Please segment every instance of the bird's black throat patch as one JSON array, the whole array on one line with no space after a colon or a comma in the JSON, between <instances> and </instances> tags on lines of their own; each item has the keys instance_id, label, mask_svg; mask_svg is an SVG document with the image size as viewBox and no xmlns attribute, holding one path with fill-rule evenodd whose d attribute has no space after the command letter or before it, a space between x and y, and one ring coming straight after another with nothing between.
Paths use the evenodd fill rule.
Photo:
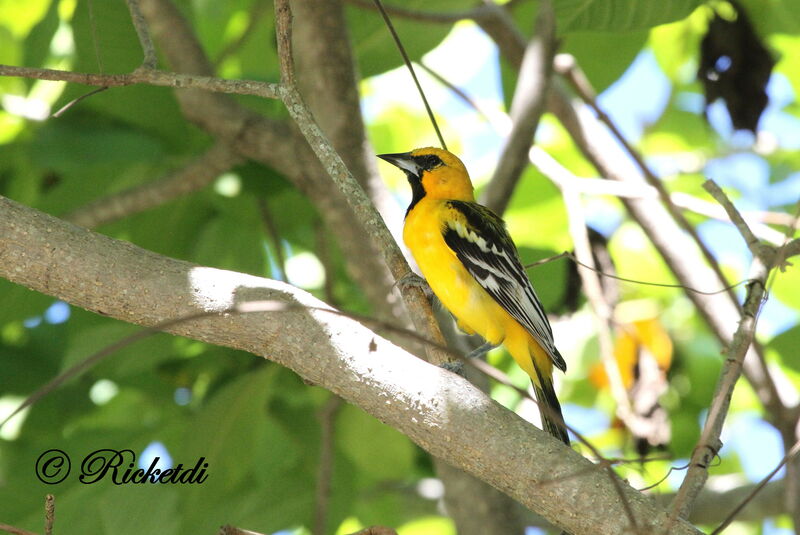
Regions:
<instances>
[{"instance_id":1,"label":"bird's black throat patch","mask_svg":"<svg viewBox=\"0 0 800 535\"><path fill-rule=\"evenodd\" d=\"M412 190L412 198L405 215L406 218L410 212L425 195L426 193L422 183L421 177L416 175L409 171L404 170L407 176L407 178Z\"/></svg>"}]
</instances>

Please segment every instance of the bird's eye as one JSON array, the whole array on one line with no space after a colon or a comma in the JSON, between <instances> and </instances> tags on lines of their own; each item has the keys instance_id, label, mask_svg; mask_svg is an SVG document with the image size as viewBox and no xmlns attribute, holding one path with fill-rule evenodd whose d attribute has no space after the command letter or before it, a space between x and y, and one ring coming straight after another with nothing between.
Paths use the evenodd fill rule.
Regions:
<instances>
[{"instance_id":1,"label":"bird's eye","mask_svg":"<svg viewBox=\"0 0 800 535\"><path fill-rule=\"evenodd\" d=\"M423 168L427 170L431 170L444 164L439 156L430 154L424 157L423 163Z\"/></svg>"}]
</instances>

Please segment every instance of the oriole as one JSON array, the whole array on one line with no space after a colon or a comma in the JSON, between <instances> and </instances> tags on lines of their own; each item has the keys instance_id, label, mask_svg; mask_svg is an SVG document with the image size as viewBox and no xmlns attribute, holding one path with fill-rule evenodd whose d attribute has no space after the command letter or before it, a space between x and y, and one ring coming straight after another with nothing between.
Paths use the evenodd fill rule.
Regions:
<instances>
[{"instance_id":1,"label":"oriole","mask_svg":"<svg viewBox=\"0 0 800 535\"><path fill-rule=\"evenodd\" d=\"M419 148L407 153L385 154L378 156L401 169L406 174L412 190L412 199L405 216L403 238L433 292L456 319L459 327L469 334L478 334L493 346L503 344L517 363L530 376L539 405L543 426L550 434L567 444L569 440L552 380L553 365L564 372L567 365L555 346L551 327L540 302L523 268L516 248L506 229L504 221L487 208L475 202L473 188L468 172L460 159L448 151L436 148Z\"/></svg>"}]
</instances>

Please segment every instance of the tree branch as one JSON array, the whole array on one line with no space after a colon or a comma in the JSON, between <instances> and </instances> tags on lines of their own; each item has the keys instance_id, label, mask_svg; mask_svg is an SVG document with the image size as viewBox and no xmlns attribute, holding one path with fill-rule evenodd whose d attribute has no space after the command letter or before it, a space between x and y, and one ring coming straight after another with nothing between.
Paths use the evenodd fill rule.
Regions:
<instances>
[{"instance_id":1,"label":"tree branch","mask_svg":"<svg viewBox=\"0 0 800 535\"><path fill-rule=\"evenodd\" d=\"M553 58L556 50L555 19L552 1L546 0L540 3L533 36L526 46L512 103L510 115L513 127L507 139L491 181L484 192L482 203L498 213L502 213L508 205L516 185L528 163L528 153L541 117L544 111L553 68Z\"/></svg>"},{"instance_id":2,"label":"tree branch","mask_svg":"<svg viewBox=\"0 0 800 535\"><path fill-rule=\"evenodd\" d=\"M706 264L696 242L684 234L661 203L654 199L623 199L623 203L630 214L648 236L682 286L701 289L729 287L724 280L719 278L713 269ZM591 163L607 178L630 184L641 184L646 181L640 172L614 142L594 116L584 105L571 101L562 88L551 92L553 109L580 149ZM730 341L740 316L740 306L729 294L709 295L687 292L688 296L692 301L721 344L727 345ZM744 361L744 371L762 403L780 420L786 411L757 344Z\"/></svg>"},{"instance_id":3,"label":"tree branch","mask_svg":"<svg viewBox=\"0 0 800 535\"><path fill-rule=\"evenodd\" d=\"M309 110L321 129L354 177L364 190L390 229L397 242L401 242L403 212L386 186L378 171L376 154L367 138L361 109L355 60L351 47L344 10L340 0L329 0L325 2L314 0L292 0L292 8L295 13L293 33L293 45L298 88ZM396 291L388 296L396 302L400 299ZM382 273L386 279L390 280L390 274L384 269Z\"/></svg>"},{"instance_id":4,"label":"tree branch","mask_svg":"<svg viewBox=\"0 0 800 535\"><path fill-rule=\"evenodd\" d=\"M555 114L582 153L598 170L602 176L628 184L641 185L647 180L619 148L586 105L572 100L561 79L555 78L552 83L548 103L548 110ZM653 199L623 199L623 203L630 214L648 236L682 286L686 288L718 288L729 286L710 268L706 267L699 253L698 244L687 238L660 203ZM515 68L520 69L526 41L503 6L495 6L487 17L475 20L497 44L503 57ZM739 304L729 295L705 295L687 291L687 296L691 299L720 342L725 345L730 341L739 316ZM786 410L764 361L759 345L755 344L744 364L744 372L763 404L779 421L786 420Z\"/></svg>"},{"instance_id":5,"label":"tree branch","mask_svg":"<svg viewBox=\"0 0 800 535\"><path fill-rule=\"evenodd\" d=\"M143 17L139 8L138 0L126 0L131 15L131 19L141 45L144 56L141 68L150 70L155 68L157 64L157 59L154 45L150 37Z\"/></svg>"},{"instance_id":6,"label":"tree branch","mask_svg":"<svg viewBox=\"0 0 800 535\"><path fill-rule=\"evenodd\" d=\"M126 243L93 233L0 197L0 276L91 311L141 325L149 325L202 312L226 310L235 303L257 300L280 301L314 309L291 307L284 311L285 321L269 321L264 313L216 316L176 324L168 331L214 344L246 350L290 368L306 380L335 392L408 436L432 454L484 480L573 533L623 534L628 526L614 488L603 468L594 466L572 450L556 446L555 440L488 398L468 382L447 371L417 359L351 319L320 310L328 307L310 295L283 283L169 259ZM619 481L638 522L652 533L662 529L667 516L640 493ZM671 533L698 535L698 531L682 520L676 523ZM569 477L577 471L586 471L579 477Z\"/></svg>"},{"instance_id":7,"label":"tree branch","mask_svg":"<svg viewBox=\"0 0 800 535\"><path fill-rule=\"evenodd\" d=\"M765 252L760 241L753 233L748 224L719 186L712 180L706 180L703 184L703 188L720 204L727 214L730 220L736 227L749 249L753 256L762 256Z\"/></svg>"},{"instance_id":8,"label":"tree branch","mask_svg":"<svg viewBox=\"0 0 800 535\"><path fill-rule=\"evenodd\" d=\"M729 512L733 504L737 504L751 494L757 484L747 484L724 491L713 491L705 488L697 498L689 520L695 523L707 525L720 523ZM737 516L735 520L745 522L760 522L767 518L778 516L785 512L781 499L785 494L785 480L779 480L768 484ZM675 497L675 493L655 495L656 503L666 508Z\"/></svg>"},{"instance_id":9,"label":"tree branch","mask_svg":"<svg viewBox=\"0 0 800 535\"><path fill-rule=\"evenodd\" d=\"M13 535L38 535L37 533L33 532L20 528L15 527L10 525L0 523L0 531L4 531Z\"/></svg>"},{"instance_id":10,"label":"tree branch","mask_svg":"<svg viewBox=\"0 0 800 535\"><path fill-rule=\"evenodd\" d=\"M250 80L229 80L206 76L187 74L159 70L139 69L129 74L109 74L83 73L59 70L12 66L0 63L0 76L6 76L55 81L62 81L92 86L109 87L117 87L144 84L176 88L192 88L221 93L230 93L259 96L265 98L278 99L277 84Z\"/></svg>"},{"instance_id":11,"label":"tree branch","mask_svg":"<svg viewBox=\"0 0 800 535\"><path fill-rule=\"evenodd\" d=\"M651 170L637 150L630 143L611 119L597 103L596 94L589 81L572 56L566 54L562 54L556 57L556 70L565 77L583 100L597 115L598 120L604 124L622 146L627 154L635 163L645 180L657 191L663 206L668 212L674 221L690 236L717 277L727 286L727 281L716 259L702 240L696 230L676 207L672 204L670 195L663 183ZM731 289L729 295L735 304L737 298Z\"/></svg>"},{"instance_id":12,"label":"tree branch","mask_svg":"<svg viewBox=\"0 0 800 535\"><path fill-rule=\"evenodd\" d=\"M570 235L572 239L583 289L596 319L601 360L608 379L611 393L616 405L616 413L629 429L637 429L634 413L615 357L610 323L613 313L610 304L606 301L594 261L580 199L578 192L570 186L577 181L567 170L540 148L534 147L530 149L530 160L539 171L550 179L561 191L568 214Z\"/></svg>"},{"instance_id":13,"label":"tree branch","mask_svg":"<svg viewBox=\"0 0 800 535\"><path fill-rule=\"evenodd\" d=\"M702 243L688 239L659 202L647 199L623 199L625 206L653 243L684 288L706 288L727 287L723 278L710 267L703 268ZM631 165L627 155L623 153L601 126L595 116L579 103L572 101L562 83L556 79L551 90L548 107L560 120L578 147L603 176L629 184L640 184L646 180L638 168ZM785 440L793 439L787 435L795 420L780 397L759 345L754 342L743 362L744 373L761 401L773 417ZM732 294L706 295L686 291L688 295L721 343L726 346L731 340L740 317L740 307ZM497 43L504 57L517 69L521 63L524 40L508 15L501 7L495 17L477 22ZM790 242L790 247L783 248L784 254L795 252L800 246Z\"/></svg>"},{"instance_id":14,"label":"tree branch","mask_svg":"<svg viewBox=\"0 0 800 535\"><path fill-rule=\"evenodd\" d=\"M687 474L672 505L672 516L689 517L694 501L708 478L708 465L717 456L722 444L720 437L735 385L741 373L744 359L754 337L757 320L764 299L767 277L774 266L770 263L778 256L773 253L768 260L762 254L754 254L748 277L752 282L748 286L747 294L742 309L741 319L730 344L724 352L726 356L709 412L698 443L693 453ZM737 211L719 188L714 185L704 185L715 197L719 196L733 221L743 221ZM753 233L743 233L742 237L746 242Z\"/></svg>"},{"instance_id":15,"label":"tree branch","mask_svg":"<svg viewBox=\"0 0 800 535\"><path fill-rule=\"evenodd\" d=\"M391 301L393 283L365 229L352 224L354 216L341 194L327 176L306 142L292 125L256 114L224 96L195 90L180 90L175 93L184 116L217 138L234 146L241 155L271 167L286 176L316 207L326 226L336 237L337 243L342 250L348 273L363 290L378 317L386 319L403 317L404 311L401 304ZM212 74L213 70L188 22L168 0L139 0L144 15L156 40L173 69L205 75Z\"/></svg>"},{"instance_id":16,"label":"tree branch","mask_svg":"<svg viewBox=\"0 0 800 535\"><path fill-rule=\"evenodd\" d=\"M276 23L281 70L281 97L287 109L319 160L353 211L361 225L374 240L395 280L400 280L411 272L405 258L373 205L315 122L296 87L292 52L291 15L288 0L276 0ZM401 292L415 326L424 337L441 345L444 341L426 297L420 288L406 285ZM429 346L426 352L430 361L437 364L454 362L450 356Z\"/></svg>"}]
</instances>

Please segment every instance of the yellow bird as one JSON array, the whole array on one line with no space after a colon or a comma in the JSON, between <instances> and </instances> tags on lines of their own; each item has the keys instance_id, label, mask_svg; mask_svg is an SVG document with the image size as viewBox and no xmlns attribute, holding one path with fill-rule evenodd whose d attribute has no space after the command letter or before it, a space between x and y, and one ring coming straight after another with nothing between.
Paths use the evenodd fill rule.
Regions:
<instances>
[{"instance_id":1,"label":"yellow bird","mask_svg":"<svg viewBox=\"0 0 800 535\"><path fill-rule=\"evenodd\" d=\"M473 354L502 343L518 364L531 378L539 406L544 429L567 445L569 441L560 406L553 387L552 377L553 367L566 371L566 363L555 346L551 327L535 291L526 275L515 246L502 219L487 208L475 202L473 188L468 172L459 158L445 150L430 147L416 149L410 152L378 155L384 160L398 167L406 174L412 190L412 199L405 216L403 238L433 292L447 309L454 315L461 329L470 334L480 334L488 343Z\"/></svg>"}]
</instances>

